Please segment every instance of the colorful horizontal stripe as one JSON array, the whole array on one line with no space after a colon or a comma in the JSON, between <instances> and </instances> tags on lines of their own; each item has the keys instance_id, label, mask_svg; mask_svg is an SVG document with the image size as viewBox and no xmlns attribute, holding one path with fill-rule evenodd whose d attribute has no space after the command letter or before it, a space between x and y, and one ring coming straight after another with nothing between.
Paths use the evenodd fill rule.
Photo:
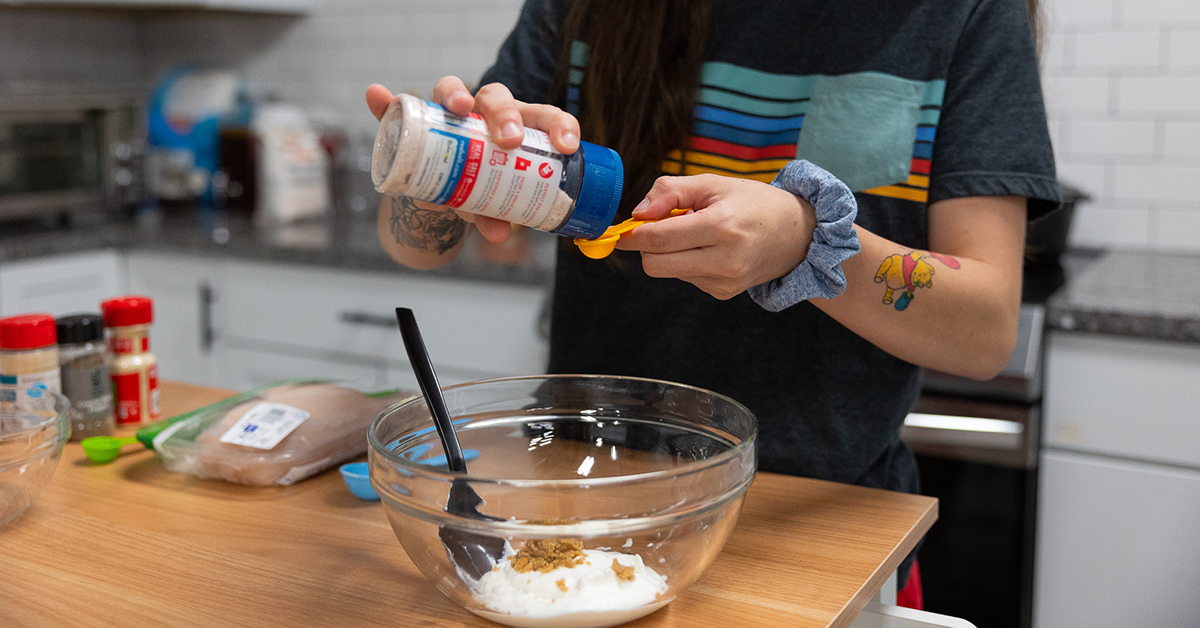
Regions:
<instances>
[{"instance_id":1,"label":"colorful horizontal stripe","mask_svg":"<svg viewBox=\"0 0 1200 628\"><path fill-rule=\"evenodd\" d=\"M672 151L661 164L664 174L685 175L711 173L770 182L781 168L795 157L796 145L804 125L804 119L816 80L816 75L792 75L766 72L723 62L703 63L694 112L693 129L684 149ZM945 80L926 81L914 136L910 173L906 180L866 190L861 193L927 203L934 147L945 89ZM576 41L571 49L571 66L568 77L567 110L578 116L579 92L589 47Z\"/></svg>"}]
</instances>

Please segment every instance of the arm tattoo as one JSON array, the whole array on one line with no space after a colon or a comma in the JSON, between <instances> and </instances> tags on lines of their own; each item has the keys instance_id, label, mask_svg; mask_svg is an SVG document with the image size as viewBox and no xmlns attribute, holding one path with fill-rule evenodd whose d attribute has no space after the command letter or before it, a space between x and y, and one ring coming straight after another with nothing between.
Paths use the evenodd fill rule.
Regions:
<instances>
[{"instance_id":1,"label":"arm tattoo","mask_svg":"<svg viewBox=\"0 0 1200 628\"><path fill-rule=\"evenodd\" d=\"M396 196L391 202L390 230L397 243L415 249L443 254L450 250L463 240L466 230L466 223L451 211L431 210L418 207L413 199L403 196Z\"/></svg>"},{"instance_id":2,"label":"arm tattoo","mask_svg":"<svg viewBox=\"0 0 1200 628\"><path fill-rule=\"evenodd\" d=\"M892 304L895 300L895 310L902 311L907 308L913 297L916 288L932 288L932 280L936 270L929 259L935 259L951 269L959 269L960 263L953 257L933 252L913 251L909 253L899 253L893 254L884 259L874 278L875 283L883 283L886 289L883 304ZM905 290L897 299L893 298L894 292L901 289Z\"/></svg>"}]
</instances>

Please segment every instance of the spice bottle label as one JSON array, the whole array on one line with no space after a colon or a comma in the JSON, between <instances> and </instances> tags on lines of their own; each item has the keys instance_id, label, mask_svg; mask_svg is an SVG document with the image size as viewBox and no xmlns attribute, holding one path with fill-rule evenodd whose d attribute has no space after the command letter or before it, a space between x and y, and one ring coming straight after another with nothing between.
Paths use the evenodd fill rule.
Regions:
<instances>
[{"instance_id":1,"label":"spice bottle label","mask_svg":"<svg viewBox=\"0 0 1200 628\"><path fill-rule=\"evenodd\" d=\"M143 415L141 406L140 383L141 373L134 372L125 374L112 374L113 388L117 422L121 424L134 424L143 422Z\"/></svg>"},{"instance_id":2,"label":"spice bottle label","mask_svg":"<svg viewBox=\"0 0 1200 628\"><path fill-rule=\"evenodd\" d=\"M466 118L453 115L436 105L430 104L426 119L431 126L426 143L407 195L433 203L457 208L467 212L499 218L514 223L537 226L550 214L558 195L563 171L563 156L554 151L547 134L534 129L526 129L522 147L511 150L502 149L488 140L486 124L474 114Z\"/></svg>"},{"instance_id":3,"label":"spice bottle label","mask_svg":"<svg viewBox=\"0 0 1200 628\"><path fill-rule=\"evenodd\" d=\"M62 392L71 402L74 413L84 420L94 420L111 414L112 406L112 387L103 356L98 354L74 359L68 362L61 368Z\"/></svg>"},{"instance_id":4,"label":"spice bottle label","mask_svg":"<svg viewBox=\"0 0 1200 628\"><path fill-rule=\"evenodd\" d=\"M61 392L60 373L58 369L19 375L0 374L0 410L54 411L55 399L53 393Z\"/></svg>"},{"instance_id":5,"label":"spice bottle label","mask_svg":"<svg viewBox=\"0 0 1200 628\"><path fill-rule=\"evenodd\" d=\"M147 369L148 391L149 420L157 420L161 412L157 364L153 364Z\"/></svg>"},{"instance_id":6,"label":"spice bottle label","mask_svg":"<svg viewBox=\"0 0 1200 628\"><path fill-rule=\"evenodd\" d=\"M220 438L220 442L268 450L273 448L297 427L309 418L310 414L304 410L278 403L260 402L245 412Z\"/></svg>"}]
</instances>

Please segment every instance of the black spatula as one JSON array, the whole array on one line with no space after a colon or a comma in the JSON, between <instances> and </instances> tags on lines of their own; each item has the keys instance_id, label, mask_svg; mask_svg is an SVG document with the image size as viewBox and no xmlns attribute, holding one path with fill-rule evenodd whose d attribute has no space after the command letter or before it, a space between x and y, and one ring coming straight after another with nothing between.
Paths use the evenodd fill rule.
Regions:
<instances>
[{"instance_id":1,"label":"black spatula","mask_svg":"<svg viewBox=\"0 0 1200 628\"><path fill-rule=\"evenodd\" d=\"M466 464L431 362L412 311L406 308L396 308L397 320L410 362L418 380L423 395L430 410L447 459L448 469L454 473L467 474ZM503 554L504 539L441 526L439 536L451 558L461 570L475 580L491 570ZM456 478L452 482L445 511L451 514L479 520L501 520L479 513L477 507L484 502L465 480Z\"/></svg>"}]
</instances>

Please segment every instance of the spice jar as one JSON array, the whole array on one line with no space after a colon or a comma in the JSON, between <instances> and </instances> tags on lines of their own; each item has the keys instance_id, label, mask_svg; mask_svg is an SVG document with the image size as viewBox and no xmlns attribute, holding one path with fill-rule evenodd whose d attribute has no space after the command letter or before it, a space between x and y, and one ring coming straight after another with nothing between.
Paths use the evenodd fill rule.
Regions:
<instances>
[{"instance_id":1,"label":"spice jar","mask_svg":"<svg viewBox=\"0 0 1200 628\"><path fill-rule=\"evenodd\" d=\"M160 412L156 355L150 352L149 329L152 322L152 299L142 296L127 296L104 301L101 305L104 322L109 331L109 348L113 358L110 367L117 423L123 425L149 422L158 419Z\"/></svg>"},{"instance_id":2,"label":"spice jar","mask_svg":"<svg viewBox=\"0 0 1200 628\"><path fill-rule=\"evenodd\" d=\"M114 427L113 398L108 363L108 354L104 341L104 327L100 314L80 314L57 318L58 356L61 375L62 392L70 402L71 440L79 440L86 437L112 435Z\"/></svg>"},{"instance_id":3,"label":"spice jar","mask_svg":"<svg viewBox=\"0 0 1200 628\"><path fill-rule=\"evenodd\" d=\"M55 393L61 392L55 322L52 315L41 313L16 316L0 319L0 410L53 411L55 407Z\"/></svg>"},{"instance_id":4,"label":"spice jar","mask_svg":"<svg viewBox=\"0 0 1200 628\"><path fill-rule=\"evenodd\" d=\"M372 180L378 192L405 196L475 214L488 216L564 236L590 239L599 237L610 226L620 200L623 183L623 168L620 156L609 148L581 141L579 151L567 156L556 151L546 133L527 128L520 148L502 149L493 143L486 124L480 116L458 117L436 104L402 93L391 103L381 120L372 157Z\"/></svg>"}]
</instances>

